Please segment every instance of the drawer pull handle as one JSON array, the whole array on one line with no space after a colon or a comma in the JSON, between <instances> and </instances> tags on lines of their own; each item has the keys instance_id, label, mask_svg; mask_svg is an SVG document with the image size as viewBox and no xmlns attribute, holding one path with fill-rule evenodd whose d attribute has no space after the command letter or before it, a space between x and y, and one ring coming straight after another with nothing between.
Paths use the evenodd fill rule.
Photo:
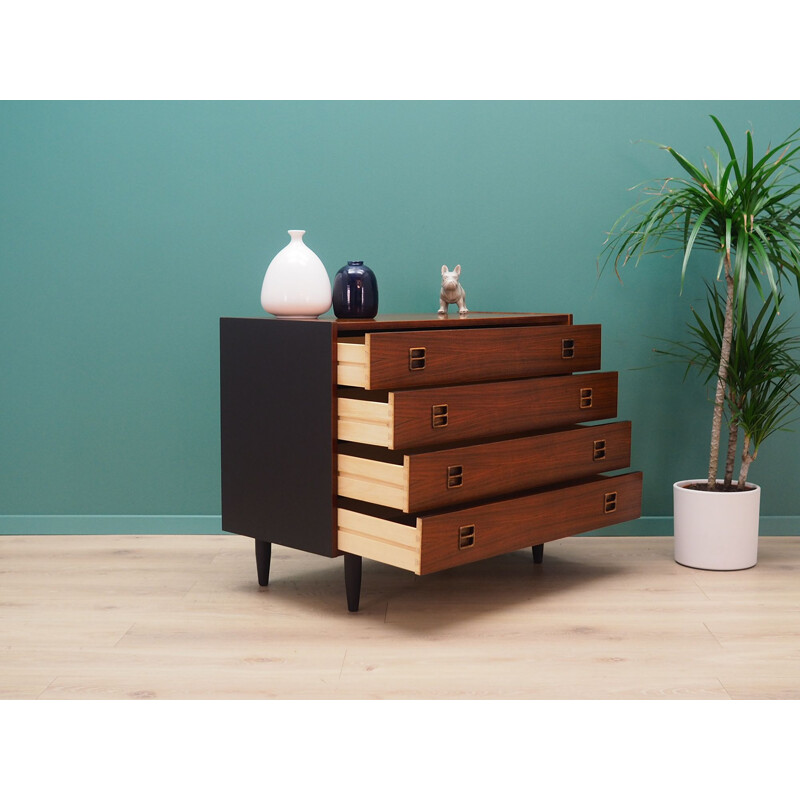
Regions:
<instances>
[{"instance_id":1,"label":"drawer pull handle","mask_svg":"<svg viewBox=\"0 0 800 800\"><path fill-rule=\"evenodd\" d=\"M426 365L426 347L421 347L419 348L409 348L409 370L412 371L423 370Z\"/></svg>"},{"instance_id":2,"label":"drawer pull handle","mask_svg":"<svg viewBox=\"0 0 800 800\"><path fill-rule=\"evenodd\" d=\"M432 405L432 428L446 427L448 423L448 404Z\"/></svg>"},{"instance_id":3,"label":"drawer pull handle","mask_svg":"<svg viewBox=\"0 0 800 800\"><path fill-rule=\"evenodd\" d=\"M447 467L447 489L454 488L463 486L463 465L457 465Z\"/></svg>"},{"instance_id":4,"label":"drawer pull handle","mask_svg":"<svg viewBox=\"0 0 800 800\"><path fill-rule=\"evenodd\" d=\"M468 549L474 546L475 542L475 525L467 525L459 528L458 535L458 549L461 550Z\"/></svg>"},{"instance_id":5,"label":"drawer pull handle","mask_svg":"<svg viewBox=\"0 0 800 800\"><path fill-rule=\"evenodd\" d=\"M562 359L570 359L574 358L575 352L575 343L574 339L562 339Z\"/></svg>"},{"instance_id":6,"label":"drawer pull handle","mask_svg":"<svg viewBox=\"0 0 800 800\"><path fill-rule=\"evenodd\" d=\"M606 456L606 440L605 439L601 440L595 440L593 443L593 461L598 461L605 460Z\"/></svg>"},{"instance_id":7,"label":"drawer pull handle","mask_svg":"<svg viewBox=\"0 0 800 800\"><path fill-rule=\"evenodd\" d=\"M604 495L604 513L609 514L615 512L617 508L617 492L609 492Z\"/></svg>"},{"instance_id":8,"label":"drawer pull handle","mask_svg":"<svg viewBox=\"0 0 800 800\"><path fill-rule=\"evenodd\" d=\"M593 392L592 388L580 388L580 408L583 409L591 408L593 400L592 396Z\"/></svg>"}]
</instances>

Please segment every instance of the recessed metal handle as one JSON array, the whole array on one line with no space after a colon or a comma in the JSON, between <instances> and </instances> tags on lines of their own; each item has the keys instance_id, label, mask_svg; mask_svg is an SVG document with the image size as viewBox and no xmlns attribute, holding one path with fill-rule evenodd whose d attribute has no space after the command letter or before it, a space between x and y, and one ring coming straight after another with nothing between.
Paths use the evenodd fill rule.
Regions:
<instances>
[{"instance_id":1,"label":"recessed metal handle","mask_svg":"<svg viewBox=\"0 0 800 800\"><path fill-rule=\"evenodd\" d=\"M447 466L447 489L462 487L463 485L463 466L461 465Z\"/></svg>"},{"instance_id":2,"label":"recessed metal handle","mask_svg":"<svg viewBox=\"0 0 800 800\"><path fill-rule=\"evenodd\" d=\"M596 440L593 443L593 461L598 461L605 460L606 456L606 439Z\"/></svg>"},{"instance_id":3,"label":"recessed metal handle","mask_svg":"<svg viewBox=\"0 0 800 800\"><path fill-rule=\"evenodd\" d=\"M467 525L459 528L458 535L458 549L461 550L468 549L474 546L476 538L475 525Z\"/></svg>"},{"instance_id":4,"label":"recessed metal handle","mask_svg":"<svg viewBox=\"0 0 800 800\"><path fill-rule=\"evenodd\" d=\"M419 347L417 348L409 348L409 371L415 371L424 369L426 365L426 347Z\"/></svg>"}]
</instances>

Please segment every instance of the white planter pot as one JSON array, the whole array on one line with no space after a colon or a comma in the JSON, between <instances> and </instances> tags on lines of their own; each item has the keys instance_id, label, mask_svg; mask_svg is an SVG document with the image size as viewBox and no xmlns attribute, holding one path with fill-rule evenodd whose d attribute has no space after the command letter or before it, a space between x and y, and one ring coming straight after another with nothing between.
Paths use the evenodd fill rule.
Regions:
<instances>
[{"instance_id":1,"label":"white planter pot","mask_svg":"<svg viewBox=\"0 0 800 800\"><path fill-rule=\"evenodd\" d=\"M757 561L760 500L761 491L759 486L747 483L753 490L740 492L711 492L694 490L685 487L706 481L702 479L676 482L673 486L674 510L674 560L683 566L711 570L738 570L753 567Z\"/></svg>"},{"instance_id":2,"label":"white planter pot","mask_svg":"<svg viewBox=\"0 0 800 800\"><path fill-rule=\"evenodd\" d=\"M331 306L332 294L330 281L322 261L302 240L304 230L289 230L291 241L273 259L268 267L262 284L261 303L265 311L280 317L314 318L326 312Z\"/></svg>"}]
</instances>

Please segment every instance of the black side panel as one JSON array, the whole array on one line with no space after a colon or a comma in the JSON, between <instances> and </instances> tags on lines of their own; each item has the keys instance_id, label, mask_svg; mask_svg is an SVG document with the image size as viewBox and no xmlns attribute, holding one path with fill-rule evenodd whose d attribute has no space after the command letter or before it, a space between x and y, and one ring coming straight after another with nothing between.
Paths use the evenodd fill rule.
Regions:
<instances>
[{"instance_id":1,"label":"black side panel","mask_svg":"<svg viewBox=\"0 0 800 800\"><path fill-rule=\"evenodd\" d=\"M336 556L335 541L334 435L332 413L333 380L332 325L317 321L224 318L220 319L222 530L322 555Z\"/></svg>"}]
</instances>

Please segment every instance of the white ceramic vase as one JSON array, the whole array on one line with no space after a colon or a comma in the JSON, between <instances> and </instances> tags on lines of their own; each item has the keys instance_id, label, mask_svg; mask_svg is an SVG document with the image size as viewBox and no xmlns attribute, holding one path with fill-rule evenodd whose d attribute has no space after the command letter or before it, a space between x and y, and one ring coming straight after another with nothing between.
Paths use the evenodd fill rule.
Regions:
<instances>
[{"instance_id":1,"label":"white ceramic vase","mask_svg":"<svg viewBox=\"0 0 800 800\"><path fill-rule=\"evenodd\" d=\"M315 318L324 313L330 308L332 299L331 284L323 263L319 258L303 241L304 230L288 230L291 240L270 262L263 280L261 294L261 305L265 311L279 317Z\"/></svg>"},{"instance_id":2,"label":"white ceramic vase","mask_svg":"<svg viewBox=\"0 0 800 800\"><path fill-rule=\"evenodd\" d=\"M699 478L698 480L676 482L673 486L674 512L674 560L684 566L710 570L738 570L753 567L757 561L760 502L760 486L747 483L753 490L740 492L711 492L687 488L689 485L707 482Z\"/></svg>"}]
</instances>

